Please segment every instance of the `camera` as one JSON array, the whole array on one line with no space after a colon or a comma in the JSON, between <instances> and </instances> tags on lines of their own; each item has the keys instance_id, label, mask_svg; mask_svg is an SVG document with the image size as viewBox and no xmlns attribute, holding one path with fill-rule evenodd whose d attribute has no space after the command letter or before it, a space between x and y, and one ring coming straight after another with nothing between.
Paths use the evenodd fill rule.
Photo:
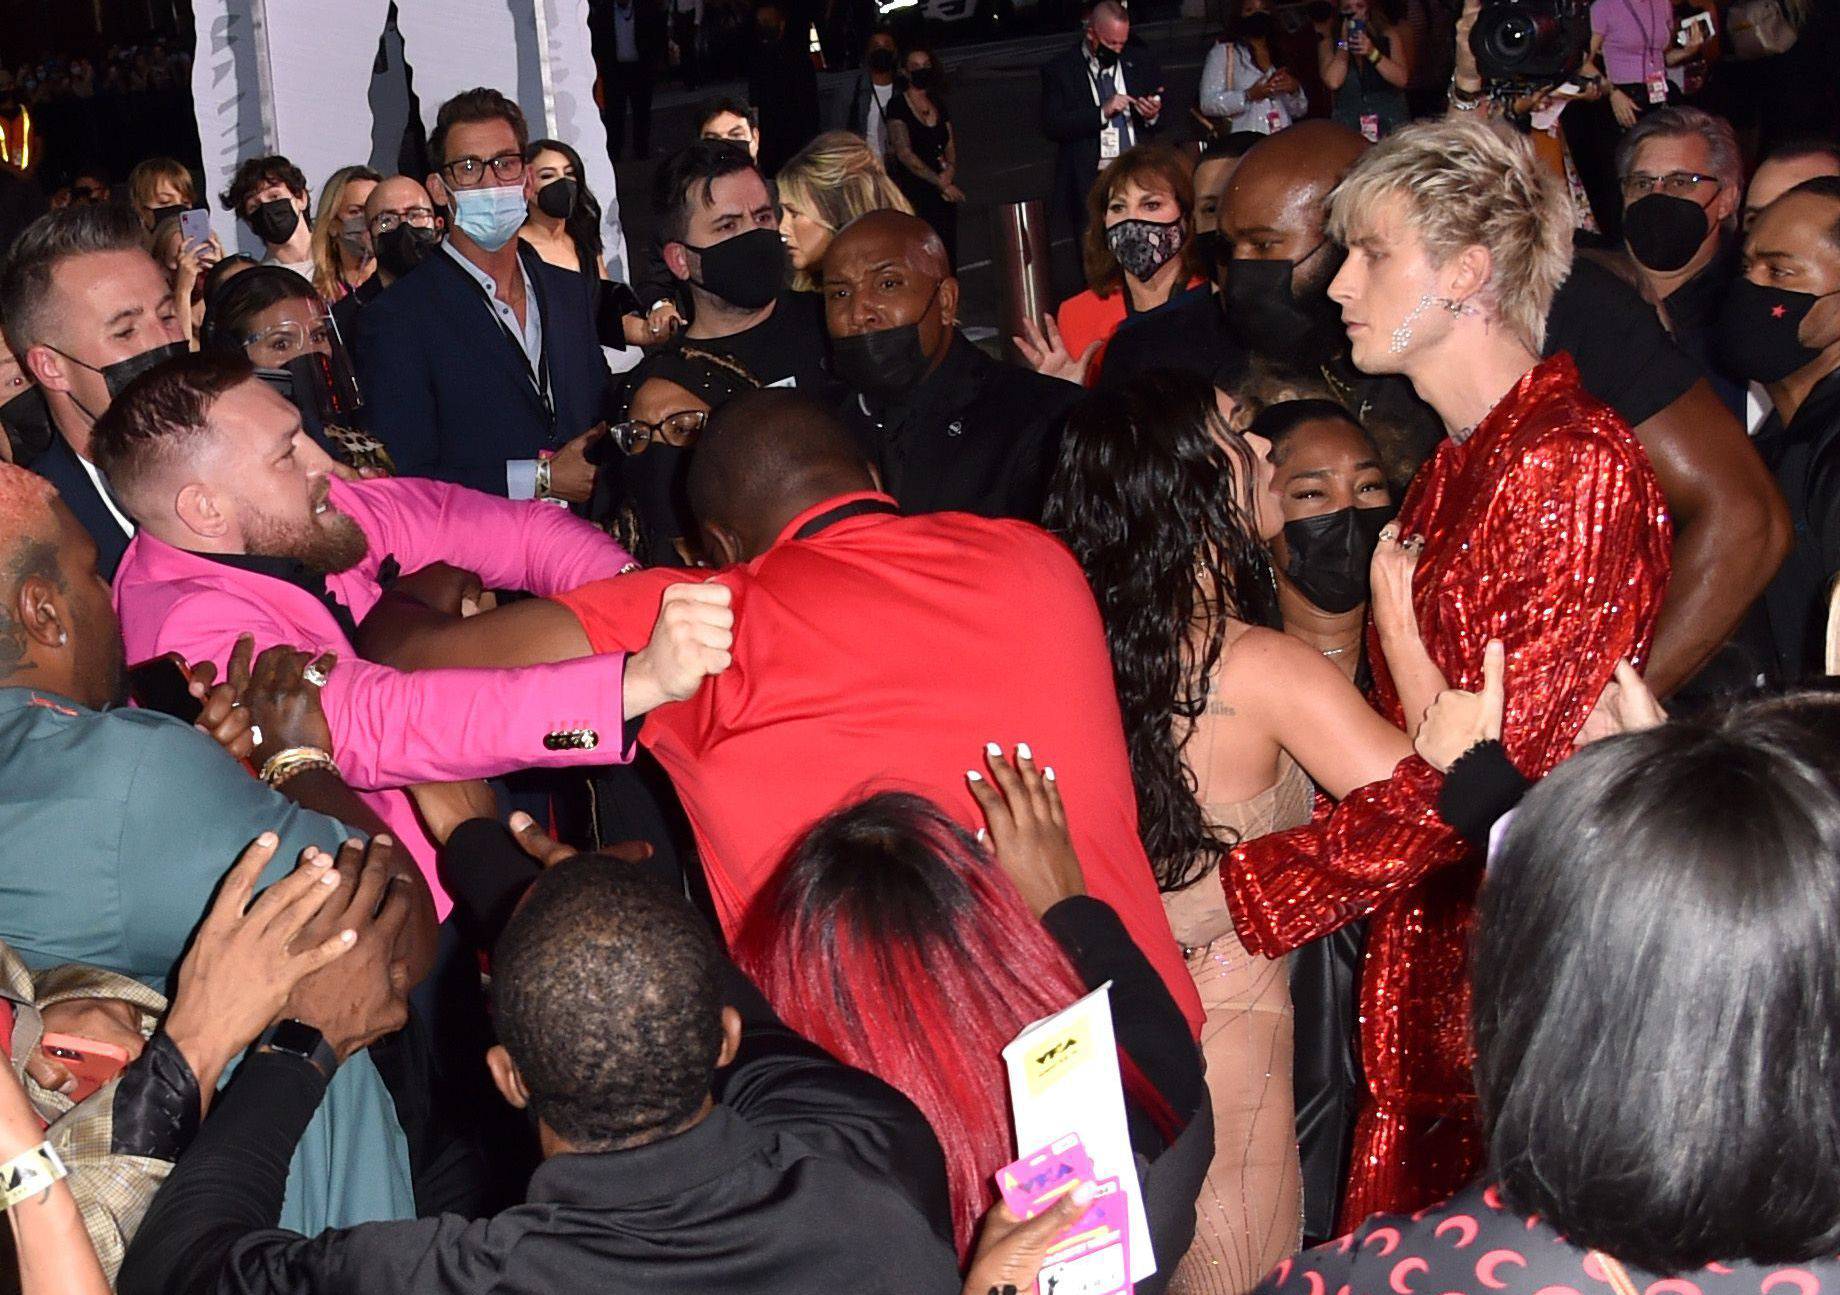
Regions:
<instances>
[{"instance_id":1,"label":"camera","mask_svg":"<svg viewBox=\"0 0 1840 1295\"><path fill-rule=\"evenodd\" d=\"M1484 82L1525 86L1550 84L1568 79L1582 63L1591 40L1590 0L1484 0L1469 40Z\"/></svg>"}]
</instances>

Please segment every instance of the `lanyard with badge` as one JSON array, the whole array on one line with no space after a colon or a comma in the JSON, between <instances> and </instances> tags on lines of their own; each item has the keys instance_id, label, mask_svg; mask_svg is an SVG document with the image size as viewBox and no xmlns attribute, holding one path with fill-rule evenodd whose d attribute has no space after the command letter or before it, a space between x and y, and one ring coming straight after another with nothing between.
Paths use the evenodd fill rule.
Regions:
<instances>
[{"instance_id":1,"label":"lanyard with badge","mask_svg":"<svg viewBox=\"0 0 1840 1295\"><path fill-rule=\"evenodd\" d=\"M501 332L522 366L526 377L544 410L552 438L555 434L557 417L550 380L550 369L547 357L549 330L543 328L536 365L534 367L522 340L505 321L498 309L500 303L484 285L470 275L463 275L484 298L490 316ZM541 310L541 305L534 275L526 275L526 310ZM525 273L520 252L519 274Z\"/></svg>"},{"instance_id":2,"label":"lanyard with badge","mask_svg":"<svg viewBox=\"0 0 1840 1295\"><path fill-rule=\"evenodd\" d=\"M1102 163L1117 159L1122 154L1124 143L1124 130L1113 120L1108 120L1099 135L1099 158ZM1105 100L1101 95L1097 74L1089 61L1087 70L1094 106L1103 110ZM1112 66L1114 93L1123 93L1122 81L1123 77L1122 60Z\"/></svg>"},{"instance_id":3,"label":"lanyard with badge","mask_svg":"<svg viewBox=\"0 0 1840 1295\"><path fill-rule=\"evenodd\" d=\"M1661 34L1668 26L1665 18L1659 30L1651 30L1643 20L1633 0L1623 0L1624 5L1642 38L1644 61L1649 56ZM1667 100L1668 86L1665 70L1665 46L1662 46L1663 70L1643 74L1648 98L1650 105L1664 104Z\"/></svg>"}]
</instances>

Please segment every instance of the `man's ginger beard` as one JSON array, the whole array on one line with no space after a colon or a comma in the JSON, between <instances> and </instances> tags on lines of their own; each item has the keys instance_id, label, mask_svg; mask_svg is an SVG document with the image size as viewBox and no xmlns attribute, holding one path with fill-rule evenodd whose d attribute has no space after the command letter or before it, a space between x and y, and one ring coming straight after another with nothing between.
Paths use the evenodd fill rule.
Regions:
<instances>
[{"instance_id":1,"label":"man's ginger beard","mask_svg":"<svg viewBox=\"0 0 1840 1295\"><path fill-rule=\"evenodd\" d=\"M309 512L305 518L284 521L253 510L244 522L245 550L249 555L296 559L319 574L333 574L349 570L366 556L368 545L365 535L352 518L329 505L329 486L323 479L311 502L314 509L324 505L324 512Z\"/></svg>"}]
</instances>

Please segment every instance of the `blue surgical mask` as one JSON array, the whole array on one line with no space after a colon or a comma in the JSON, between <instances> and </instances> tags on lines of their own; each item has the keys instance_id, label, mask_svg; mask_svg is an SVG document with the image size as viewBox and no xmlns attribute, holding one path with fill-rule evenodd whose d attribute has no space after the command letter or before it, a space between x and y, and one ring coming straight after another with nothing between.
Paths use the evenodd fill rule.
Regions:
<instances>
[{"instance_id":1,"label":"blue surgical mask","mask_svg":"<svg viewBox=\"0 0 1840 1295\"><path fill-rule=\"evenodd\" d=\"M494 253L514 238L529 213L523 185L452 190L455 226L485 250Z\"/></svg>"}]
</instances>

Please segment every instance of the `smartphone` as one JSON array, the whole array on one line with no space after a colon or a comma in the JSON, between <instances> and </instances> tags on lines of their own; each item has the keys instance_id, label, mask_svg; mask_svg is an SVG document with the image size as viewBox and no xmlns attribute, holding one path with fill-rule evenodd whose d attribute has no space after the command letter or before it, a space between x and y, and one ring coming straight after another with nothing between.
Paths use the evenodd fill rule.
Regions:
<instances>
[{"instance_id":1,"label":"smartphone","mask_svg":"<svg viewBox=\"0 0 1840 1295\"><path fill-rule=\"evenodd\" d=\"M135 666L127 671L130 696L142 708L174 716L188 724L196 723L204 704L189 691L190 679L184 668L171 656L161 656Z\"/></svg>"},{"instance_id":2,"label":"smartphone","mask_svg":"<svg viewBox=\"0 0 1840 1295\"><path fill-rule=\"evenodd\" d=\"M206 208L186 210L180 216L180 225L183 243L188 244L194 242L209 242L212 233L210 213Z\"/></svg>"},{"instance_id":3,"label":"smartphone","mask_svg":"<svg viewBox=\"0 0 1840 1295\"><path fill-rule=\"evenodd\" d=\"M60 1062L76 1081L76 1088L69 1096L75 1101L80 1102L97 1091L118 1075L129 1062L128 1052L120 1046L72 1035L48 1033L42 1036L40 1046L45 1055Z\"/></svg>"},{"instance_id":4,"label":"smartphone","mask_svg":"<svg viewBox=\"0 0 1840 1295\"><path fill-rule=\"evenodd\" d=\"M1675 44L1684 48L1696 39L1702 43L1711 41L1715 34L1714 22L1710 14L1699 12L1681 21Z\"/></svg>"}]
</instances>

